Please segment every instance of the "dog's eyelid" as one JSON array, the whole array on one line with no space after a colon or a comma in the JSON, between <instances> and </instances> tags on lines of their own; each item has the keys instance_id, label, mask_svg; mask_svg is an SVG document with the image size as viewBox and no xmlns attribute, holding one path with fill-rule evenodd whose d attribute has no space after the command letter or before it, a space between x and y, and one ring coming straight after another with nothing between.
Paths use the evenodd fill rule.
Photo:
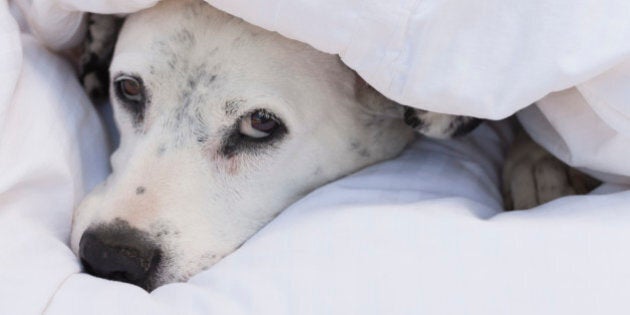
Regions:
<instances>
[{"instance_id":1,"label":"dog's eyelid","mask_svg":"<svg viewBox=\"0 0 630 315\"><path fill-rule=\"evenodd\" d=\"M131 75L125 74L119 74L115 77L114 82L118 82L126 79L130 79L137 80L137 77Z\"/></svg>"},{"instance_id":2,"label":"dog's eyelid","mask_svg":"<svg viewBox=\"0 0 630 315\"><path fill-rule=\"evenodd\" d=\"M142 77L139 75L132 73L117 72L113 77L112 83L116 83L125 80L133 80L139 82L141 85L143 82Z\"/></svg>"}]
</instances>

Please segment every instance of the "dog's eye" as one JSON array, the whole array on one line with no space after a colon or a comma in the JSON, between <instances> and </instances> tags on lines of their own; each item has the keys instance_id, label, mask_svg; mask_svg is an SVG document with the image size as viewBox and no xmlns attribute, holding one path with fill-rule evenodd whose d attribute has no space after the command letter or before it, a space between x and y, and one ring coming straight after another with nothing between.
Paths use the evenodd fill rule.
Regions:
<instances>
[{"instance_id":1,"label":"dog's eye","mask_svg":"<svg viewBox=\"0 0 630 315\"><path fill-rule=\"evenodd\" d=\"M128 101L135 102L142 102L144 98L143 92L143 88L142 84L138 79L128 76L123 75L119 77L115 80L116 88L120 98L121 97Z\"/></svg>"},{"instance_id":2,"label":"dog's eye","mask_svg":"<svg viewBox=\"0 0 630 315\"><path fill-rule=\"evenodd\" d=\"M222 142L220 152L228 158L243 152L259 152L262 150L276 147L279 142L289 133L282 120L271 112L264 109L256 109L242 116L235 124L226 135Z\"/></svg>"},{"instance_id":3,"label":"dog's eye","mask_svg":"<svg viewBox=\"0 0 630 315\"><path fill-rule=\"evenodd\" d=\"M262 110L257 110L246 116L242 119L239 128L240 134L253 138L264 138L270 135L279 128L280 124L273 114L261 109Z\"/></svg>"},{"instance_id":4,"label":"dog's eye","mask_svg":"<svg viewBox=\"0 0 630 315\"><path fill-rule=\"evenodd\" d=\"M147 94L146 89L141 78L139 77L123 74L121 74L114 79L113 83L113 87L116 96L123 108L124 108L132 115L134 124L138 125L144 120L146 103L147 103L146 94Z\"/></svg>"}]
</instances>

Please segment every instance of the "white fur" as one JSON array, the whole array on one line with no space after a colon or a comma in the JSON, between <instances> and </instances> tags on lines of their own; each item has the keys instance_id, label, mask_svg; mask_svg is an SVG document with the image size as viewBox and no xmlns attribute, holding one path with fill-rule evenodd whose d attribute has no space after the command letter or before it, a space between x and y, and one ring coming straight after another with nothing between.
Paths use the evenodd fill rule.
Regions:
<instances>
[{"instance_id":1,"label":"white fur","mask_svg":"<svg viewBox=\"0 0 630 315\"><path fill-rule=\"evenodd\" d=\"M355 73L343 65L336 56L322 53L306 45L256 27L215 9L202 2L169 0L129 17L121 31L110 73L130 73L141 76L151 95L143 123L134 128L130 113L112 96L116 120L122 136L120 146L112 158L113 174L87 197L75 212L71 244L77 254L82 233L90 226L110 223L117 219L125 220L133 227L149 233L160 245L165 255L155 285L183 280L214 263L231 252L291 203L314 188L371 164L397 155L413 137L413 131L402 122L402 115L381 115L396 105L372 91L363 89ZM227 131L242 115L256 108L266 108L282 119L288 130L286 137L261 151L244 153L228 158L220 153L221 142ZM238 101L239 107L235 115L227 115L224 104L232 100ZM207 134L207 141L200 143L197 138L200 132ZM136 194L138 187L144 187L144 193ZM213 75L217 76L212 83L205 84ZM185 40L190 33L194 40ZM181 120L182 113L188 120Z\"/></svg>"}]
</instances>

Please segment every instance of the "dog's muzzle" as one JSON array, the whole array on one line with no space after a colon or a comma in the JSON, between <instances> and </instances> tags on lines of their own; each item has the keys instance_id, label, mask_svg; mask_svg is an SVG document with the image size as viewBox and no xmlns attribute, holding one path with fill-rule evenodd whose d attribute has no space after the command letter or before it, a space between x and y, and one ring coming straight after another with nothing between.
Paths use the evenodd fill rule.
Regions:
<instances>
[{"instance_id":1,"label":"dog's muzzle","mask_svg":"<svg viewBox=\"0 0 630 315\"><path fill-rule=\"evenodd\" d=\"M153 286L152 282L161 259L162 253L158 246L147 236L148 234L137 229L132 228L124 221L119 221L112 224L102 225L86 230L81 238L79 246L79 254L81 262L88 273L103 278L135 284L149 291Z\"/></svg>"}]
</instances>

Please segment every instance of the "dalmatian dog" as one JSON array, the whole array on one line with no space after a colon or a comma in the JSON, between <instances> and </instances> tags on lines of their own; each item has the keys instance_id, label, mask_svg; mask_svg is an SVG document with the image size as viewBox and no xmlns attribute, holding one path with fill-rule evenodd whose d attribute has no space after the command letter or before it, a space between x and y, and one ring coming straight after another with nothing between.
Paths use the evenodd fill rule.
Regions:
<instances>
[{"instance_id":1,"label":"dalmatian dog","mask_svg":"<svg viewBox=\"0 0 630 315\"><path fill-rule=\"evenodd\" d=\"M418 132L433 137L445 138L466 133L479 123L477 119L433 113L407 108L388 99L373 89L335 56L318 51L307 45L257 27L213 8L201 0L163 0L154 7L128 16L118 33L118 22L94 15L89 28L92 41L85 46L86 56L82 61L82 81L91 96L109 94L121 136L120 145L111 158L113 173L83 200L74 213L71 246L87 272L101 277L132 283L149 291L166 283L184 281L194 274L209 267L234 250L291 203L315 188L367 166L397 156ZM102 84L103 73L97 71L109 54L101 51L113 46L112 33L118 34L106 84Z\"/></svg>"}]
</instances>

